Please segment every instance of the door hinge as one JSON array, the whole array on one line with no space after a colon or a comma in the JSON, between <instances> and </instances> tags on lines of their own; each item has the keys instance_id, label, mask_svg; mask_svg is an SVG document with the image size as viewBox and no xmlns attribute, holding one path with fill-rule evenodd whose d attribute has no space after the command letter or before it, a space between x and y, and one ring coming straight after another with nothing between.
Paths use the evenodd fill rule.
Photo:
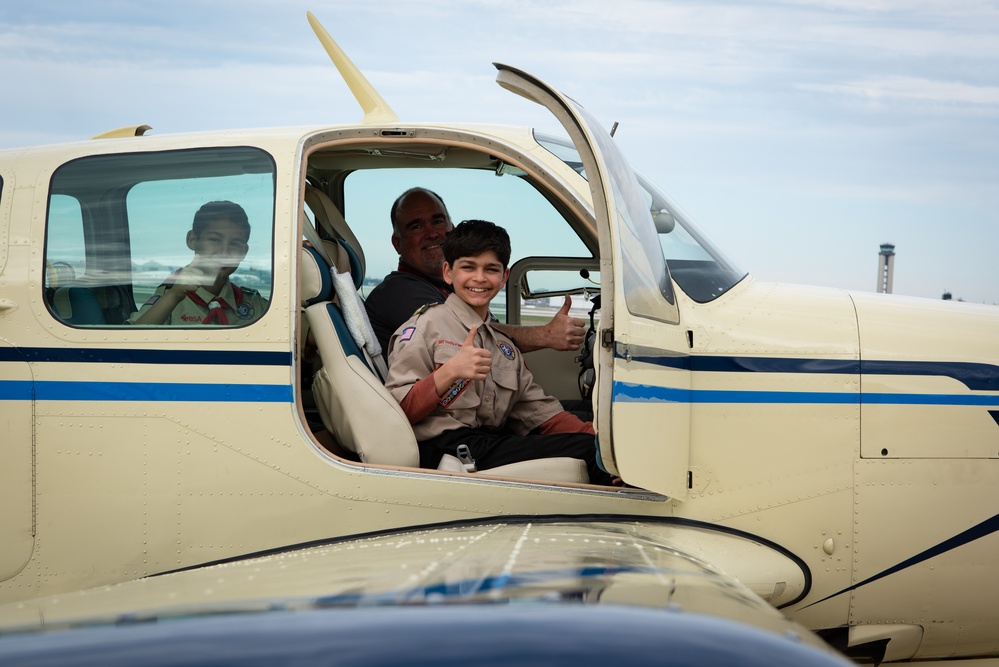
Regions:
<instances>
[{"instance_id":1,"label":"door hinge","mask_svg":"<svg viewBox=\"0 0 999 667\"><path fill-rule=\"evenodd\" d=\"M613 329L605 329L601 331L601 345L605 348L609 348L613 346L614 340Z\"/></svg>"}]
</instances>

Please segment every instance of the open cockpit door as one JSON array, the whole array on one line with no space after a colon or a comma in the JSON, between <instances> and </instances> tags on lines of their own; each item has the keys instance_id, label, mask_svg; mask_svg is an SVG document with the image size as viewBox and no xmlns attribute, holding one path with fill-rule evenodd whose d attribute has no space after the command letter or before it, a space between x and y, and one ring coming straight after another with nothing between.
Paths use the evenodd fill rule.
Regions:
<instances>
[{"instance_id":1,"label":"open cockpit door","mask_svg":"<svg viewBox=\"0 0 999 667\"><path fill-rule=\"evenodd\" d=\"M498 84L549 109L563 125L581 157L584 175L589 183L599 238L602 309L596 349L597 386L594 395L595 422L602 464L629 484L683 500L688 490L690 382L686 336L679 325L679 313L671 280L658 239L656 223L635 174L611 138L582 107L533 76L509 66L496 63Z\"/></svg>"}]
</instances>

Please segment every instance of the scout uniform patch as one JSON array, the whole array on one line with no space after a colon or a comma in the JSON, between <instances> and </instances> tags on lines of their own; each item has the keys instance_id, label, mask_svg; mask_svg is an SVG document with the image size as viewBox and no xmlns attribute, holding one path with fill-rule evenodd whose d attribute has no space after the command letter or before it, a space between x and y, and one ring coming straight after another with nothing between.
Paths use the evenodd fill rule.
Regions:
<instances>
[{"instance_id":1,"label":"scout uniform patch","mask_svg":"<svg viewBox=\"0 0 999 667\"><path fill-rule=\"evenodd\" d=\"M462 378L458 380L448 388L444 395L440 398L439 403L442 407L448 407L453 401L457 399L460 395L471 382L471 380Z\"/></svg>"}]
</instances>

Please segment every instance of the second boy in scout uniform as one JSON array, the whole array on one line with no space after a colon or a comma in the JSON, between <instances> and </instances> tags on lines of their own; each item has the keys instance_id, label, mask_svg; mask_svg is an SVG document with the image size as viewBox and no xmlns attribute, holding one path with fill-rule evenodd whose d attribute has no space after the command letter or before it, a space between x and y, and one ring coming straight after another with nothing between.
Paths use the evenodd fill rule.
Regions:
<instances>
[{"instance_id":1,"label":"second boy in scout uniform","mask_svg":"<svg viewBox=\"0 0 999 667\"><path fill-rule=\"evenodd\" d=\"M237 286L229 279L247 253L250 228L246 214L242 207L228 200L205 203L195 215L192 228L187 235L187 246L196 253L191 263L168 278L129 320L131 324L208 325L237 325L246 324L260 318L267 306L267 301L254 290Z\"/></svg>"}]
</instances>

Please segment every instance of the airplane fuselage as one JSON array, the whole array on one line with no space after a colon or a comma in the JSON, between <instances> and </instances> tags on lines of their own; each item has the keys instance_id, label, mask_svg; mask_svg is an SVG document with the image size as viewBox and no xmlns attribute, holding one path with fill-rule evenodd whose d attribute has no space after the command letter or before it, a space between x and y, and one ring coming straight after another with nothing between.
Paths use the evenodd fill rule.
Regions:
<instances>
[{"instance_id":1,"label":"airplane fuselage","mask_svg":"<svg viewBox=\"0 0 999 667\"><path fill-rule=\"evenodd\" d=\"M618 292L612 326L605 329L595 402L605 462L633 488L624 489L442 472L349 459L325 447L309 414L300 291L306 183L325 187L359 233L367 223L355 223L338 178L422 153L465 170L499 162L521 169L592 251L592 256L566 255L564 264L593 262L605 274L604 291L627 286L620 259L608 250L586 181L522 130L391 125L116 139L0 153L0 381L3 464L0 468L0 601L10 602L161 573L313 541L500 515L603 515L716 527L771 545L800 565L803 585L779 581L760 594L810 628L847 633L850 645L891 639L898 658L997 653L999 613L985 593L999 585L992 561L999 525L999 310L987 307L762 283L746 276L712 300L695 300L673 283L675 322L632 316ZM125 322L157 287L138 278L156 267L139 254L158 247L161 226L178 239L191 225L171 186L189 182L194 195L251 201L251 246L261 248L255 272L269 305L243 326L142 326ZM528 357L537 378L561 398L576 369L571 353L538 352ZM101 312L84 322L85 306L60 302L78 294L83 289Z\"/></svg>"}]
</instances>

